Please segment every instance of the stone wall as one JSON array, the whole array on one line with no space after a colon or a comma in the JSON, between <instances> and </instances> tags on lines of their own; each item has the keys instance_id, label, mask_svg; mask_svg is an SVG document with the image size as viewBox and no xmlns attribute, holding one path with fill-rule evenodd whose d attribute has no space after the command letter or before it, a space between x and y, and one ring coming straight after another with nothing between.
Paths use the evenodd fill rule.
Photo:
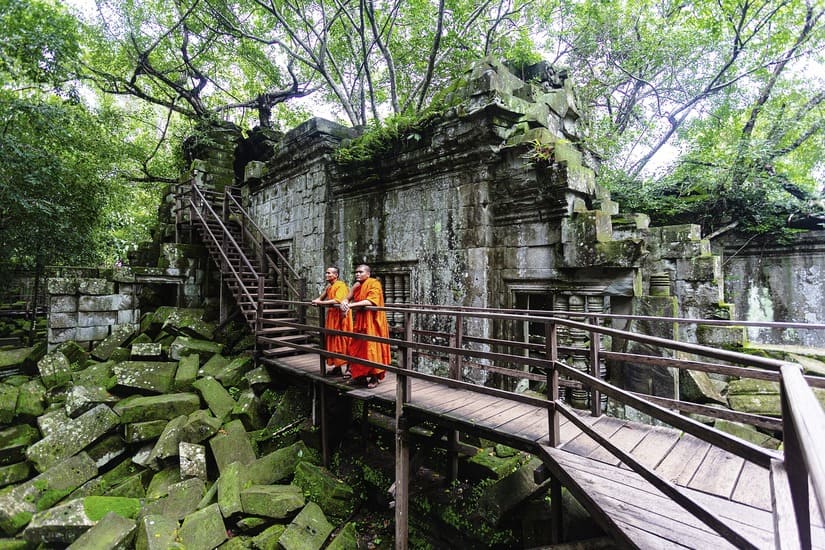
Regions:
<instances>
[{"instance_id":1,"label":"stone wall","mask_svg":"<svg viewBox=\"0 0 825 550\"><path fill-rule=\"evenodd\" d=\"M713 244L724 252L725 299L734 304L740 319L750 321L780 321L825 324L825 231L811 231L799 235L789 246L772 243L755 243L736 236L723 238ZM748 335L750 340L771 344L798 345L825 348L825 330L773 329L748 327Z\"/></svg>"}]
</instances>

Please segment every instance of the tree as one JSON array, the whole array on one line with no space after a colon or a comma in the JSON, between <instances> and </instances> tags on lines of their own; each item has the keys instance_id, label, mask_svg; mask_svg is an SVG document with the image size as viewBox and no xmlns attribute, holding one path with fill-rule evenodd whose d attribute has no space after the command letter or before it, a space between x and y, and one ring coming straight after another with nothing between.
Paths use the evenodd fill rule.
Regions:
<instances>
[{"instance_id":1,"label":"tree","mask_svg":"<svg viewBox=\"0 0 825 550\"><path fill-rule=\"evenodd\" d=\"M777 228L775 223L764 225L765 212L773 212L779 220L802 206L798 196L814 198L820 191L812 176L823 148L823 79L802 77L801 70L809 62L823 64L823 6L808 0L751 0L732 2L722 0L684 3L642 1L631 4L586 2L566 4L564 13L568 24L557 36L556 51L570 66L590 115L592 143L607 157L608 178L621 200L667 220L692 219L705 212L707 233L731 224L739 216L748 230L765 231ZM650 169L666 145L681 153L670 166L660 166L657 174Z\"/></svg>"}]
</instances>

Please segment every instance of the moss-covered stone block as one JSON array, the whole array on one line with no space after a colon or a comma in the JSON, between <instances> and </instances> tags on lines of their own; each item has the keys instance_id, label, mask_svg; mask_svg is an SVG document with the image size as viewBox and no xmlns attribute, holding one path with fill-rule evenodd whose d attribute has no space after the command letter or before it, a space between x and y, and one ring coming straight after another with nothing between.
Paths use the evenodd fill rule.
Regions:
<instances>
[{"instance_id":1,"label":"moss-covered stone block","mask_svg":"<svg viewBox=\"0 0 825 550\"><path fill-rule=\"evenodd\" d=\"M261 400L252 389L246 389L238 394L236 403L231 413L231 417L242 421L247 430L252 431L262 429L266 423L262 415L262 407Z\"/></svg>"},{"instance_id":2,"label":"moss-covered stone block","mask_svg":"<svg viewBox=\"0 0 825 550\"><path fill-rule=\"evenodd\" d=\"M207 439L217 433L222 424L221 420L212 415L209 410L199 409L188 415L187 421L181 429L181 440L192 443L199 443Z\"/></svg>"},{"instance_id":3,"label":"moss-covered stone block","mask_svg":"<svg viewBox=\"0 0 825 550\"><path fill-rule=\"evenodd\" d=\"M20 462L15 464L11 464L6 466L0 466L0 487L3 487L24 481L28 478L31 472L31 466L26 462Z\"/></svg>"},{"instance_id":4,"label":"moss-covered stone block","mask_svg":"<svg viewBox=\"0 0 825 550\"><path fill-rule=\"evenodd\" d=\"M156 420L169 420L181 415L187 415L200 408L200 399L198 395L193 393L175 393L163 395L134 397L122 400L112 408L120 417L121 424L136 422Z\"/></svg>"},{"instance_id":5,"label":"moss-covered stone block","mask_svg":"<svg viewBox=\"0 0 825 550\"><path fill-rule=\"evenodd\" d=\"M181 430L188 418L186 415L181 415L169 421L153 447L146 462L158 469L165 459L178 456L179 452L179 446L181 439Z\"/></svg>"},{"instance_id":6,"label":"moss-covered stone block","mask_svg":"<svg viewBox=\"0 0 825 550\"><path fill-rule=\"evenodd\" d=\"M214 377L221 372L224 367L230 363L230 359L219 353L216 353L207 359L201 368L198 374L202 377Z\"/></svg>"},{"instance_id":7,"label":"moss-covered stone block","mask_svg":"<svg viewBox=\"0 0 825 550\"><path fill-rule=\"evenodd\" d=\"M67 458L76 454L102 436L119 425L119 420L116 414L106 405L99 405L89 411L61 426L56 427L54 431L28 448L26 452L27 457L35 466L41 472Z\"/></svg>"},{"instance_id":8,"label":"moss-covered stone block","mask_svg":"<svg viewBox=\"0 0 825 550\"><path fill-rule=\"evenodd\" d=\"M321 508L313 502L309 502L293 520L279 539L279 546L285 550L320 550L328 537L332 532L334 527L326 518Z\"/></svg>"},{"instance_id":9,"label":"moss-covered stone block","mask_svg":"<svg viewBox=\"0 0 825 550\"><path fill-rule=\"evenodd\" d=\"M209 377L196 380L192 385L197 390L212 412L219 419L224 420L228 418L236 403L227 390L214 378Z\"/></svg>"},{"instance_id":10,"label":"moss-covered stone block","mask_svg":"<svg viewBox=\"0 0 825 550\"><path fill-rule=\"evenodd\" d=\"M131 423L124 426L124 440L128 443L137 443L157 439L161 434L168 423L168 420L156 420L152 421Z\"/></svg>"},{"instance_id":11,"label":"moss-covered stone block","mask_svg":"<svg viewBox=\"0 0 825 550\"><path fill-rule=\"evenodd\" d=\"M33 426L26 424L16 424L0 431L0 465L5 465L23 461L25 458L25 450L34 442L40 439L40 432Z\"/></svg>"},{"instance_id":12,"label":"moss-covered stone block","mask_svg":"<svg viewBox=\"0 0 825 550\"><path fill-rule=\"evenodd\" d=\"M286 525L278 524L274 524L265 529L252 539L253 548L270 549L279 548L278 542L286 529Z\"/></svg>"},{"instance_id":13,"label":"moss-covered stone block","mask_svg":"<svg viewBox=\"0 0 825 550\"><path fill-rule=\"evenodd\" d=\"M698 325L696 331L696 337L699 344L716 347L732 347L741 348L747 344L747 332L746 327L741 326Z\"/></svg>"},{"instance_id":14,"label":"moss-covered stone block","mask_svg":"<svg viewBox=\"0 0 825 550\"><path fill-rule=\"evenodd\" d=\"M222 345L214 342L187 337L179 336L171 343L169 354L172 359L178 360L185 355L198 354L202 359L207 359L216 353L220 353L222 349Z\"/></svg>"},{"instance_id":15,"label":"moss-covered stone block","mask_svg":"<svg viewBox=\"0 0 825 550\"><path fill-rule=\"evenodd\" d=\"M247 514L278 519L285 519L304 506L306 501L301 488L295 485L253 485L241 491L241 500L243 512Z\"/></svg>"},{"instance_id":16,"label":"moss-covered stone block","mask_svg":"<svg viewBox=\"0 0 825 550\"><path fill-rule=\"evenodd\" d=\"M179 521L159 515L147 515L140 518L135 539L135 550L170 550L174 548L183 549L182 545L176 541L178 532Z\"/></svg>"},{"instance_id":17,"label":"moss-covered stone block","mask_svg":"<svg viewBox=\"0 0 825 550\"><path fill-rule=\"evenodd\" d=\"M244 482L243 470L246 466L237 462L233 462L225 467L217 481L218 504L222 514L226 518L241 513L243 509L241 501L241 492L245 485L252 485Z\"/></svg>"},{"instance_id":18,"label":"moss-covered stone block","mask_svg":"<svg viewBox=\"0 0 825 550\"><path fill-rule=\"evenodd\" d=\"M253 364L252 357L247 355L243 355L233 359L214 376L224 387L239 387L243 380L243 376L252 368Z\"/></svg>"},{"instance_id":19,"label":"moss-covered stone block","mask_svg":"<svg viewBox=\"0 0 825 550\"><path fill-rule=\"evenodd\" d=\"M124 549L130 547L136 530L136 522L131 519L125 518L113 512L109 512L99 521L69 546L67 550L107 550Z\"/></svg>"},{"instance_id":20,"label":"moss-covered stone block","mask_svg":"<svg viewBox=\"0 0 825 550\"><path fill-rule=\"evenodd\" d=\"M72 378L72 373L71 366L67 357L59 352L51 352L38 361L37 365L42 383L49 389L63 386L69 382Z\"/></svg>"},{"instance_id":21,"label":"moss-covered stone block","mask_svg":"<svg viewBox=\"0 0 825 550\"><path fill-rule=\"evenodd\" d=\"M358 498L352 487L334 476L326 469L308 462L301 461L296 465L293 483L301 488L310 500L318 504L327 516L342 519L348 517L358 503Z\"/></svg>"},{"instance_id":22,"label":"moss-covered stone block","mask_svg":"<svg viewBox=\"0 0 825 550\"><path fill-rule=\"evenodd\" d=\"M88 365L83 369L72 373L72 380L74 385L96 387L100 387L110 391L116 384L116 380L114 379L112 369L116 363L113 361L107 361L103 362L96 362Z\"/></svg>"},{"instance_id":23,"label":"moss-covered stone block","mask_svg":"<svg viewBox=\"0 0 825 550\"><path fill-rule=\"evenodd\" d=\"M262 485L274 484L292 475L298 463L313 456L309 451L303 441L298 441L290 446L276 450L259 458L247 465L244 471L245 477L251 484Z\"/></svg>"},{"instance_id":24,"label":"moss-covered stone block","mask_svg":"<svg viewBox=\"0 0 825 550\"><path fill-rule=\"evenodd\" d=\"M15 415L27 419L36 417L42 415L46 407L46 389L39 379L32 379L19 386L19 391L16 404Z\"/></svg>"},{"instance_id":25,"label":"moss-covered stone block","mask_svg":"<svg viewBox=\"0 0 825 550\"><path fill-rule=\"evenodd\" d=\"M141 514L157 514L180 520L197 510L198 506L206 491L204 480L198 478L189 478L168 486L168 494L152 502L145 503Z\"/></svg>"},{"instance_id":26,"label":"moss-covered stone block","mask_svg":"<svg viewBox=\"0 0 825 550\"><path fill-rule=\"evenodd\" d=\"M201 510L196 511L190 514L184 519L179 531L179 540L187 550L211 550L224 542L227 538L226 528L217 504L212 504Z\"/></svg>"},{"instance_id":27,"label":"moss-covered stone block","mask_svg":"<svg viewBox=\"0 0 825 550\"><path fill-rule=\"evenodd\" d=\"M125 345L135 333L136 329L133 325L126 324L122 325L115 325L112 329L110 334L98 344L94 348L91 353L92 357L98 360L103 361L109 360L115 350Z\"/></svg>"},{"instance_id":28,"label":"moss-covered stone block","mask_svg":"<svg viewBox=\"0 0 825 550\"><path fill-rule=\"evenodd\" d=\"M150 361L125 361L113 366L113 373L120 388L136 389L154 393L168 393L172 391L178 362Z\"/></svg>"},{"instance_id":29,"label":"moss-covered stone block","mask_svg":"<svg viewBox=\"0 0 825 550\"><path fill-rule=\"evenodd\" d=\"M327 547L327 550L350 550L358 547L358 537L355 523L351 522L347 522L340 530Z\"/></svg>"},{"instance_id":30,"label":"moss-covered stone block","mask_svg":"<svg viewBox=\"0 0 825 550\"><path fill-rule=\"evenodd\" d=\"M175 374L174 387L175 391L193 391L192 385L198 376L199 364L199 356L196 354L191 354L183 357L179 360L177 369Z\"/></svg>"},{"instance_id":31,"label":"moss-covered stone block","mask_svg":"<svg viewBox=\"0 0 825 550\"><path fill-rule=\"evenodd\" d=\"M221 431L209 440L210 448L221 473L230 463L237 462L246 465L250 464L256 460L256 456L249 438L241 422L236 420L227 423Z\"/></svg>"},{"instance_id":32,"label":"moss-covered stone block","mask_svg":"<svg viewBox=\"0 0 825 550\"><path fill-rule=\"evenodd\" d=\"M464 474L471 478L486 479L500 479L510 474L519 467L522 459L520 455L516 455L504 457L499 457L496 453L494 448L483 448L478 453L467 460Z\"/></svg>"},{"instance_id":33,"label":"moss-covered stone block","mask_svg":"<svg viewBox=\"0 0 825 550\"><path fill-rule=\"evenodd\" d=\"M0 383L0 424L10 424L14 418L16 409L19 392L20 391L18 387L3 383Z\"/></svg>"}]
</instances>

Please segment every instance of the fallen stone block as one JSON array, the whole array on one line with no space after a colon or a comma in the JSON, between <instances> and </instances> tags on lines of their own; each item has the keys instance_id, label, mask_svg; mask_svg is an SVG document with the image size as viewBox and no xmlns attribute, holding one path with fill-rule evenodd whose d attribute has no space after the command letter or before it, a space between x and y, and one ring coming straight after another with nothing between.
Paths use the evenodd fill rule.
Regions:
<instances>
[{"instance_id":1,"label":"fallen stone block","mask_svg":"<svg viewBox=\"0 0 825 550\"><path fill-rule=\"evenodd\" d=\"M136 327L130 324L124 324L122 325L115 325L112 329L111 333L96 346L91 353L92 357L101 361L105 361L110 359L115 350L126 344L135 333Z\"/></svg>"},{"instance_id":2,"label":"fallen stone block","mask_svg":"<svg viewBox=\"0 0 825 550\"><path fill-rule=\"evenodd\" d=\"M158 499L169 494L169 488L182 481L178 466L171 466L154 474L147 488L147 499Z\"/></svg>"},{"instance_id":3,"label":"fallen stone block","mask_svg":"<svg viewBox=\"0 0 825 550\"><path fill-rule=\"evenodd\" d=\"M221 354L217 353L209 357L209 358L200 369L197 376L204 377L215 377L225 366L229 364L230 360Z\"/></svg>"},{"instance_id":4,"label":"fallen stone block","mask_svg":"<svg viewBox=\"0 0 825 550\"><path fill-rule=\"evenodd\" d=\"M238 387L243 380L243 376L253 367L252 357L245 355L233 359L215 374L214 378L220 382L225 387Z\"/></svg>"},{"instance_id":5,"label":"fallen stone block","mask_svg":"<svg viewBox=\"0 0 825 550\"><path fill-rule=\"evenodd\" d=\"M266 386L272 382L271 377L266 367L261 366L248 371L244 376L247 384L254 389L260 386Z\"/></svg>"},{"instance_id":6,"label":"fallen stone block","mask_svg":"<svg viewBox=\"0 0 825 550\"><path fill-rule=\"evenodd\" d=\"M332 532L334 527L326 518L320 507L313 502L309 502L287 527L285 531L278 540L279 547L285 550L321 550L327 538Z\"/></svg>"},{"instance_id":7,"label":"fallen stone block","mask_svg":"<svg viewBox=\"0 0 825 550\"><path fill-rule=\"evenodd\" d=\"M199 478L190 478L168 486L168 494L152 502L146 503L140 515L160 515L179 520L196 511L200 502L206 491L205 482Z\"/></svg>"},{"instance_id":8,"label":"fallen stone block","mask_svg":"<svg viewBox=\"0 0 825 550\"><path fill-rule=\"evenodd\" d=\"M3 377L7 376L12 373L22 371L25 367L27 361L30 357L35 348L31 347L25 348L18 348L7 350L0 350L0 371Z\"/></svg>"},{"instance_id":9,"label":"fallen stone block","mask_svg":"<svg viewBox=\"0 0 825 550\"><path fill-rule=\"evenodd\" d=\"M125 443L120 435L114 433L99 440L87 447L85 451L96 463L99 468L103 468L109 463L125 453L126 451Z\"/></svg>"},{"instance_id":10,"label":"fallen stone block","mask_svg":"<svg viewBox=\"0 0 825 550\"><path fill-rule=\"evenodd\" d=\"M201 510L191 513L184 519L179 531L179 539L187 550L210 550L220 545L228 538L225 526L217 504L212 504Z\"/></svg>"},{"instance_id":11,"label":"fallen stone block","mask_svg":"<svg viewBox=\"0 0 825 550\"><path fill-rule=\"evenodd\" d=\"M19 386L19 392L16 405L15 413L15 417L20 417L26 419L32 419L42 415L45 410L46 404L46 389L39 379L32 379Z\"/></svg>"},{"instance_id":12,"label":"fallen stone block","mask_svg":"<svg viewBox=\"0 0 825 550\"><path fill-rule=\"evenodd\" d=\"M125 361L113 366L113 372L119 387L124 388L136 389L159 394L170 393L172 390L178 363L174 362L148 361Z\"/></svg>"},{"instance_id":13,"label":"fallen stone block","mask_svg":"<svg viewBox=\"0 0 825 550\"><path fill-rule=\"evenodd\" d=\"M5 383L0 383L0 424L10 424L14 418L15 414L17 401L19 393L19 388Z\"/></svg>"},{"instance_id":14,"label":"fallen stone block","mask_svg":"<svg viewBox=\"0 0 825 550\"><path fill-rule=\"evenodd\" d=\"M328 550L347 550L355 548L358 548L357 531L354 523L350 522L344 525L326 548Z\"/></svg>"},{"instance_id":15,"label":"fallen stone block","mask_svg":"<svg viewBox=\"0 0 825 550\"><path fill-rule=\"evenodd\" d=\"M236 402L231 413L231 418L241 420L247 430L256 430L261 429L266 425L262 415L262 408L260 399L252 389L246 389L239 393Z\"/></svg>"},{"instance_id":16,"label":"fallen stone block","mask_svg":"<svg viewBox=\"0 0 825 550\"><path fill-rule=\"evenodd\" d=\"M181 415L187 415L200 408L200 399L197 394L189 393L174 393L162 395L134 397L122 400L112 408L120 417L121 424L155 420L170 420Z\"/></svg>"},{"instance_id":17,"label":"fallen stone block","mask_svg":"<svg viewBox=\"0 0 825 550\"><path fill-rule=\"evenodd\" d=\"M179 336L171 343L169 354L172 359L178 360L185 355L193 354L198 354L202 359L211 357L213 354L220 353L222 349L222 345L214 342L204 340L200 340L188 337Z\"/></svg>"},{"instance_id":18,"label":"fallen stone block","mask_svg":"<svg viewBox=\"0 0 825 550\"><path fill-rule=\"evenodd\" d=\"M207 439L217 433L222 424L221 420L212 415L210 411L203 409L199 409L189 414L186 424L181 429L181 440L191 443L199 443Z\"/></svg>"},{"instance_id":19,"label":"fallen stone block","mask_svg":"<svg viewBox=\"0 0 825 550\"><path fill-rule=\"evenodd\" d=\"M206 450L204 446L183 441L179 442L180 470L182 477L196 477L206 481L207 479Z\"/></svg>"},{"instance_id":20,"label":"fallen stone block","mask_svg":"<svg viewBox=\"0 0 825 550\"><path fill-rule=\"evenodd\" d=\"M80 385L73 385L66 393L66 400L64 404L64 409L68 417L75 418L101 404L113 404L117 402L118 398L111 394L104 388L95 386L91 387Z\"/></svg>"},{"instance_id":21,"label":"fallen stone block","mask_svg":"<svg viewBox=\"0 0 825 550\"><path fill-rule=\"evenodd\" d=\"M289 446L278 450L257 459L248 465L244 471L245 479L256 485L268 485L276 483L294 474L297 464L303 460L309 460L312 455L301 440Z\"/></svg>"},{"instance_id":22,"label":"fallen stone block","mask_svg":"<svg viewBox=\"0 0 825 550\"><path fill-rule=\"evenodd\" d=\"M93 409L61 426L56 426L54 431L27 449L26 453L27 457L35 466L41 472L64 459L76 454L119 424L119 420L116 414L106 405L99 405Z\"/></svg>"},{"instance_id":23,"label":"fallen stone block","mask_svg":"<svg viewBox=\"0 0 825 550\"><path fill-rule=\"evenodd\" d=\"M52 351L38 361L37 366L40 374L40 378L45 387L49 389L62 386L68 383L72 378L71 366L67 357L60 352Z\"/></svg>"},{"instance_id":24,"label":"fallen stone block","mask_svg":"<svg viewBox=\"0 0 825 550\"><path fill-rule=\"evenodd\" d=\"M170 313L162 326L162 330L175 334L185 335L204 340L212 340L216 327L215 323L201 320L205 310L197 308L177 308Z\"/></svg>"},{"instance_id":25,"label":"fallen stone block","mask_svg":"<svg viewBox=\"0 0 825 550\"><path fill-rule=\"evenodd\" d=\"M197 390L212 412L219 419L224 420L228 418L236 403L226 389L214 378L209 377L196 380L192 386Z\"/></svg>"},{"instance_id":26,"label":"fallen stone block","mask_svg":"<svg viewBox=\"0 0 825 550\"><path fill-rule=\"evenodd\" d=\"M140 518L135 539L135 550L169 550L175 548L184 548L176 540L179 523L177 520L159 515L148 515Z\"/></svg>"},{"instance_id":27,"label":"fallen stone block","mask_svg":"<svg viewBox=\"0 0 825 550\"><path fill-rule=\"evenodd\" d=\"M27 424L19 424L0 430L0 465L4 465L16 463L25 460L25 451L32 443L40 439L40 432L35 428Z\"/></svg>"},{"instance_id":28,"label":"fallen stone block","mask_svg":"<svg viewBox=\"0 0 825 550\"><path fill-rule=\"evenodd\" d=\"M13 484L27 480L31 472L31 466L26 462L20 462L15 464L11 464L6 466L0 466L0 487L4 487Z\"/></svg>"},{"instance_id":29,"label":"fallen stone block","mask_svg":"<svg viewBox=\"0 0 825 550\"><path fill-rule=\"evenodd\" d=\"M159 437L168 423L168 420L154 420L146 422L136 422L125 425L124 430L124 440L128 443L135 443L154 440Z\"/></svg>"},{"instance_id":30,"label":"fallen stone block","mask_svg":"<svg viewBox=\"0 0 825 550\"><path fill-rule=\"evenodd\" d=\"M131 350L130 359L137 361L157 361L161 360L163 353L162 346L160 343L148 342L139 343L133 342L131 346Z\"/></svg>"},{"instance_id":31,"label":"fallen stone block","mask_svg":"<svg viewBox=\"0 0 825 550\"><path fill-rule=\"evenodd\" d=\"M138 474L142 470L137 465L133 464L130 458L125 458L106 472L91 479L84 483L72 492L69 496L70 499L80 498L95 495L102 496L107 491L121 483L125 480L134 475Z\"/></svg>"},{"instance_id":32,"label":"fallen stone block","mask_svg":"<svg viewBox=\"0 0 825 550\"><path fill-rule=\"evenodd\" d=\"M87 364L89 360L89 353L74 340L69 340L56 347L55 350L65 355L71 365L73 371L81 370L87 367Z\"/></svg>"},{"instance_id":33,"label":"fallen stone block","mask_svg":"<svg viewBox=\"0 0 825 550\"><path fill-rule=\"evenodd\" d=\"M181 429L187 420L187 416L181 415L168 422L155 444L150 454L148 461L149 465L155 465L153 469L159 469L163 461L171 457L178 456L181 433Z\"/></svg>"},{"instance_id":34,"label":"fallen stone block","mask_svg":"<svg viewBox=\"0 0 825 550\"><path fill-rule=\"evenodd\" d=\"M290 516L297 510L303 508L306 502L302 489L295 485L253 485L241 491L241 502L244 513L276 519L284 519Z\"/></svg>"},{"instance_id":35,"label":"fallen stone block","mask_svg":"<svg viewBox=\"0 0 825 550\"><path fill-rule=\"evenodd\" d=\"M182 357L179 361L178 366L175 376L174 385L175 391L190 391L193 389L192 384L196 379L198 375L199 365L199 357L196 353Z\"/></svg>"},{"instance_id":36,"label":"fallen stone block","mask_svg":"<svg viewBox=\"0 0 825 550\"><path fill-rule=\"evenodd\" d=\"M220 472L223 472L224 468L233 462L239 462L244 465L249 464L255 461L256 457L253 447L241 422L236 420L228 423L224 426L223 430L209 440L211 450L216 463Z\"/></svg>"},{"instance_id":37,"label":"fallen stone block","mask_svg":"<svg viewBox=\"0 0 825 550\"><path fill-rule=\"evenodd\" d=\"M109 512L96 524L83 534L69 546L67 550L125 550L130 547L136 530L136 521L125 518L113 512Z\"/></svg>"},{"instance_id":38,"label":"fallen stone block","mask_svg":"<svg viewBox=\"0 0 825 550\"><path fill-rule=\"evenodd\" d=\"M233 462L225 467L224 470L216 481L218 504L224 518L229 518L243 511L241 500L241 491L244 487L242 470L245 466L237 462Z\"/></svg>"},{"instance_id":39,"label":"fallen stone block","mask_svg":"<svg viewBox=\"0 0 825 550\"><path fill-rule=\"evenodd\" d=\"M326 515L340 519L348 517L354 509L358 502L358 498L352 487L334 476L327 470L321 466L317 466L309 462L301 461L296 465L293 483L301 488L308 498L319 505Z\"/></svg>"},{"instance_id":40,"label":"fallen stone block","mask_svg":"<svg viewBox=\"0 0 825 550\"><path fill-rule=\"evenodd\" d=\"M102 362L96 362L89 365L82 370L72 372L72 380L74 385L102 388L106 390L110 390L115 386L116 382L113 376L112 368L116 363L113 361L106 361Z\"/></svg>"},{"instance_id":41,"label":"fallen stone block","mask_svg":"<svg viewBox=\"0 0 825 550\"><path fill-rule=\"evenodd\" d=\"M71 544L109 513L114 513L124 518L135 519L140 509L140 500L115 497L92 496L80 499L76 499L36 514L23 532L23 538L29 541L40 544Z\"/></svg>"},{"instance_id":42,"label":"fallen stone block","mask_svg":"<svg viewBox=\"0 0 825 550\"><path fill-rule=\"evenodd\" d=\"M253 548L270 549L274 549L279 548L278 541L286 529L286 525L279 524L275 524L268 527L252 539Z\"/></svg>"}]
</instances>

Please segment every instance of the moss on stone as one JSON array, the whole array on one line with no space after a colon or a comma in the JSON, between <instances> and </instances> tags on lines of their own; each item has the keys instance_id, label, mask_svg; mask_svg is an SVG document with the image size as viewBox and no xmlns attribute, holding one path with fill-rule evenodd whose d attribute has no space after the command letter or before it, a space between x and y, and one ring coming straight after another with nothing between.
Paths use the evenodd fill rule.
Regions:
<instances>
[{"instance_id":1,"label":"moss on stone","mask_svg":"<svg viewBox=\"0 0 825 550\"><path fill-rule=\"evenodd\" d=\"M88 518L93 521L98 521L104 517L108 512L113 512L123 517L131 519L135 519L140 511L141 507L141 503L139 499L135 498L119 497L97 496L90 496L85 498L83 502L84 510Z\"/></svg>"}]
</instances>

